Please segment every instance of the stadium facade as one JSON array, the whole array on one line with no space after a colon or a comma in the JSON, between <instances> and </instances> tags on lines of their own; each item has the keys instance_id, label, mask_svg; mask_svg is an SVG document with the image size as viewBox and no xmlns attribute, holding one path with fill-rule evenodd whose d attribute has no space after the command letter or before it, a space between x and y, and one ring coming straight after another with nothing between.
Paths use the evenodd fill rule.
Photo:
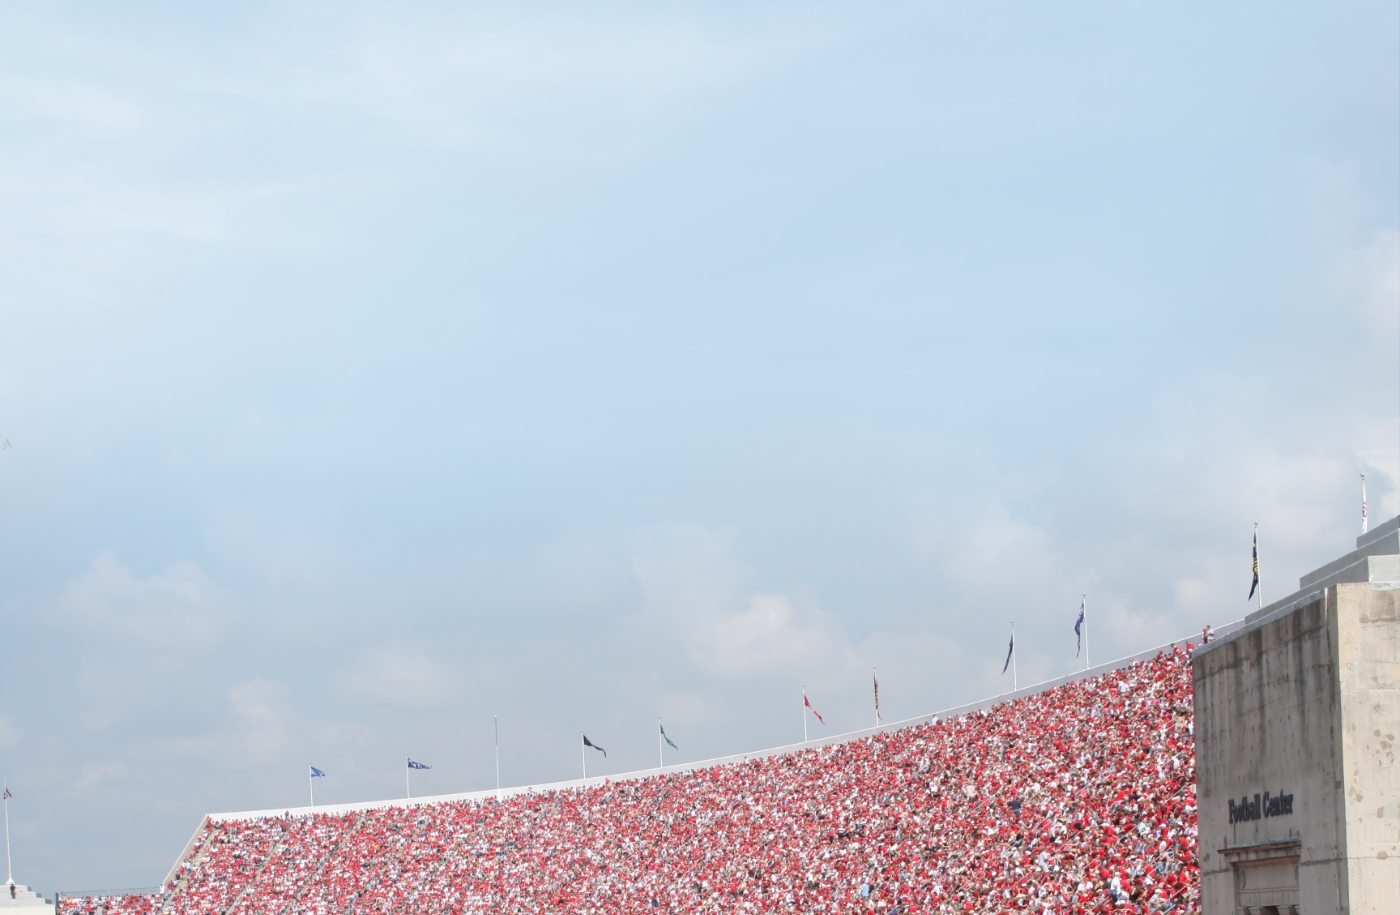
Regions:
<instances>
[{"instance_id":1,"label":"stadium facade","mask_svg":"<svg viewBox=\"0 0 1400 915\"><path fill-rule=\"evenodd\" d=\"M1297 592L1246 617L1244 625L1198 650L1193 657L1200 873L1203 915L1292 915L1320 913L1391 915L1400 911L1400 670L1400 517L1358 538L1356 550L1302 578Z\"/></svg>"}]
</instances>

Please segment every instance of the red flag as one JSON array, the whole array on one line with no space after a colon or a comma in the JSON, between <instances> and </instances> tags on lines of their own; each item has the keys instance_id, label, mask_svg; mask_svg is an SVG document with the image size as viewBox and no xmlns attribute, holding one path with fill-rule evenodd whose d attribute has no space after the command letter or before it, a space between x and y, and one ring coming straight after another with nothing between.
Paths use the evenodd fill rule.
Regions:
<instances>
[{"instance_id":1,"label":"red flag","mask_svg":"<svg viewBox=\"0 0 1400 915\"><path fill-rule=\"evenodd\" d=\"M811 711L820 723L825 724L824 719L820 712L813 707L804 690L803 699L804 707Z\"/></svg>"}]
</instances>

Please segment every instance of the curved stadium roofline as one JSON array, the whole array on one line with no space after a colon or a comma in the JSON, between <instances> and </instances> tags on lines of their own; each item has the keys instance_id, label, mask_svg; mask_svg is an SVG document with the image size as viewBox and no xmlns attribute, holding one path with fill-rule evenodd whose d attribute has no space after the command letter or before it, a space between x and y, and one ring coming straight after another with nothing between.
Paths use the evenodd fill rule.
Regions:
<instances>
[{"instance_id":1,"label":"curved stadium roofline","mask_svg":"<svg viewBox=\"0 0 1400 915\"><path fill-rule=\"evenodd\" d=\"M503 799L517 795L551 792L698 770L833 745L932 721L962 715L1113 671L1134 663L1150 659L1199 638L1196 634L1073 673L977 701L881 725L765 749L617 774L513 787L446 794L327 805L276 808L207 814L206 819L213 822L235 821L271 817L350 812L393 807L409 807L446 802ZM1245 624L1244 619L1213 630L1217 636L1227 635Z\"/></svg>"},{"instance_id":2,"label":"curved stadium roofline","mask_svg":"<svg viewBox=\"0 0 1400 915\"><path fill-rule=\"evenodd\" d=\"M452 802L480 802L522 795L545 793L693 771L834 745L933 721L959 716L1039 693L1065 684L1095 677L1156 656L1199 638L1199 632L1118 659L992 697L873 727L846 732L808 741L702 760L617 774L521 786L409 798L385 799L341 804L275 808L206 814L176 857L161 884L165 886L178 876L180 867L209 823L279 817L296 817L323 814L351 813L384 808L404 808ZM1212 630L1218 636L1225 636L1244 626L1247 620L1242 619Z\"/></svg>"}]
</instances>

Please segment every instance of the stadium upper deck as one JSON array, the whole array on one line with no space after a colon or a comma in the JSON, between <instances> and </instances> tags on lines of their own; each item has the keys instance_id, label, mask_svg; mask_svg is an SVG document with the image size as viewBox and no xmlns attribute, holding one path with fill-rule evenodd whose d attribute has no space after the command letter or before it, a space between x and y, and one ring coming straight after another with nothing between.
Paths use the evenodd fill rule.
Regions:
<instances>
[{"instance_id":1,"label":"stadium upper deck","mask_svg":"<svg viewBox=\"0 0 1400 915\"><path fill-rule=\"evenodd\" d=\"M159 893L150 897L63 900L60 913L150 913L515 912L619 913L624 912L985 912L1194 911L1198 893L1191 688L1187 650L1177 647L1157 657L992 706L834 744L680 772L496 797L372 805L359 809L208 818Z\"/></svg>"}]
</instances>

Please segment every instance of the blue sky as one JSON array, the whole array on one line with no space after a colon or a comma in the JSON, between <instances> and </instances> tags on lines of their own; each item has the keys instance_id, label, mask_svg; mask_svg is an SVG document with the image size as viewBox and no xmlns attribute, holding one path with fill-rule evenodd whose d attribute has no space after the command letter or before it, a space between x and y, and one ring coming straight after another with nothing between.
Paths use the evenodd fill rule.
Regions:
<instances>
[{"instance_id":1,"label":"blue sky","mask_svg":"<svg viewBox=\"0 0 1400 915\"><path fill-rule=\"evenodd\" d=\"M580 729L610 749L597 775L651 765L657 715L690 760L797 740L800 684L838 730L866 724L870 667L879 665L887 718L915 715L999 692L1007 625L1016 618L1023 683L1073 669L1072 616L1088 591L1095 658L1117 657L1245 614L1250 526L1259 521L1267 599L1352 545L1364 470L1374 519L1400 512L1400 22L1394 4L1093 4L979 3L632 6L251 4L215 12L168 5L8 5L0 16L0 437L0 613L9 659L0 671L0 772L12 787L16 878L46 890L154 884L205 812L304 804L307 763L332 773L317 789L325 803L397 796L406 753L435 765L414 787L425 794L491 786L491 715L501 716L503 777L511 785L575 777Z\"/></svg>"}]
</instances>

